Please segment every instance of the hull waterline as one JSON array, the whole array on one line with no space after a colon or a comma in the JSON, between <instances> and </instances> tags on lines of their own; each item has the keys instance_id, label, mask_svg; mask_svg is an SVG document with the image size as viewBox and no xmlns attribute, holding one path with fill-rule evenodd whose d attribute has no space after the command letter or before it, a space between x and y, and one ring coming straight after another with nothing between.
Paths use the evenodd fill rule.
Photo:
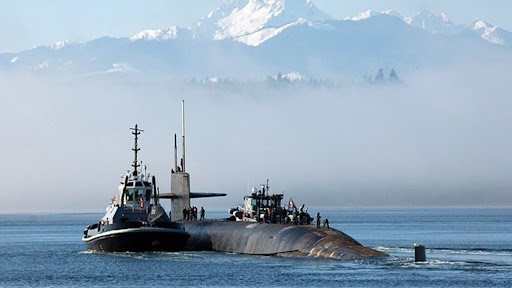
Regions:
<instances>
[{"instance_id":1,"label":"hull waterline","mask_svg":"<svg viewBox=\"0 0 512 288\"><path fill-rule=\"evenodd\" d=\"M126 251L135 252L158 251L173 252L182 251L190 235L184 231L179 231L175 229L159 228L130 228L126 229L113 230L105 232L86 238L82 238L88 250L100 252L122 252Z\"/></svg>"}]
</instances>

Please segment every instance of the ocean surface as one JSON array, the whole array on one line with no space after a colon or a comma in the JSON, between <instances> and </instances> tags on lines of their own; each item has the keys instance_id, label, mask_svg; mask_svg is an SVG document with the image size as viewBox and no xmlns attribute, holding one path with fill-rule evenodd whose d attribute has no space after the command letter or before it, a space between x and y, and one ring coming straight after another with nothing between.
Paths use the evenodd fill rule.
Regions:
<instances>
[{"instance_id":1,"label":"ocean surface","mask_svg":"<svg viewBox=\"0 0 512 288\"><path fill-rule=\"evenodd\" d=\"M366 246L386 252L391 256L383 260L348 261L243 255L214 252L138 253L92 253L87 251L81 240L83 229L88 225L98 221L102 214L0 214L0 287L197 287L206 286L229 287L472 287L512 287L512 209L498 208L481 209L459 208L413 209L390 209L342 208L336 209L319 209L323 217L327 217L332 227L342 230ZM414 263L414 243L422 243L427 249L427 263ZM207 211L207 218L221 218L226 216L226 211Z\"/></svg>"}]
</instances>

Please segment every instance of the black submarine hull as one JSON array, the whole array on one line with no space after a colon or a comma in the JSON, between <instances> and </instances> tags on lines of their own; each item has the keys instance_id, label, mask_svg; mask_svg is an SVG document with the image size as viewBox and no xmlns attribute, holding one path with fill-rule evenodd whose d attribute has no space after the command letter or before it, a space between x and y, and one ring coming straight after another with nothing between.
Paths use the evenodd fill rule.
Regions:
<instances>
[{"instance_id":1,"label":"black submarine hull","mask_svg":"<svg viewBox=\"0 0 512 288\"><path fill-rule=\"evenodd\" d=\"M306 225L280 224L261 224L254 222L222 221L183 221L186 230L190 235L184 250L207 251L213 251L259 255L271 255L326 258L339 259L349 259L354 260L389 256L384 253L364 246L348 235L336 229L325 229Z\"/></svg>"},{"instance_id":2,"label":"black submarine hull","mask_svg":"<svg viewBox=\"0 0 512 288\"><path fill-rule=\"evenodd\" d=\"M156 251L175 252L183 250L190 236L187 232L169 228L144 227L132 228L111 230L87 237L82 238L88 250L100 252L141 252Z\"/></svg>"}]
</instances>

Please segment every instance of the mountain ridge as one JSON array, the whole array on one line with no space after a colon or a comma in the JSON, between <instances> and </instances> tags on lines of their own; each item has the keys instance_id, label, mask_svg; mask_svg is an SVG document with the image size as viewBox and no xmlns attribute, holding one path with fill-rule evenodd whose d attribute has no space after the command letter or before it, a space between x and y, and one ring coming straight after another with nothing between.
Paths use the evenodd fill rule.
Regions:
<instances>
[{"instance_id":1,"label":"mountain ridge","mask_svg":"<svg viewBox=\"0 0 512 288\"><path fill-rule=\"evenodd\" d=\"M171 26L167 28L147 29L128 37L117 38L103 37L83 43L72 43L64 41L19 52L0 54L0 69L9 71L17 70L67 72L90 75L105 72L131 73L135 71L170 74L179 77L196 77L202 75L217 75L255 77L264 77L282 72L295 71L307 75L322 77L341 74L358 76L382 68L396 68L403 71L454 62L461 58L460 51L476 60L482 55L501 53L509 58L512 53L512 33L481 20L465 25L453 24L446 13L436 15L426 10L419 11L412 16L404 17L394 10L380 12L369 10L352 17L341 20L335 19L319 9L309 0L292 1L288 0L228 0L204 17L199 18L190 28Z\"/></svg>"}]
</instances>

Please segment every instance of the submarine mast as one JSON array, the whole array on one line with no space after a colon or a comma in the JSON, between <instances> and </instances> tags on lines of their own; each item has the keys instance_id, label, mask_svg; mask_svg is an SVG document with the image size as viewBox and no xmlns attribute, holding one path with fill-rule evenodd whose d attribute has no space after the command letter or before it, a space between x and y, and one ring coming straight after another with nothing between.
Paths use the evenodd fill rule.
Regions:
<instances>
[{"instance_id":1,"label":"submarine mast","mask_svg":"<svg viewBox=\"0 0 512 288\"><path fill-rule=\"evenodd\" d=\"M184 100L182 100L182 170L183 172L187 171L185 169L185 115Z\"/></svg>"},{"instance_id":2,"label":"submarine mast","mask_svg":"<svg viewBox=\"0 0 512 288\"><path fill-rule=\"evenodd\" d=\"M174 170L172 170L178 172L177 156L177 141L176 134L174 134Z\"/></svg>"}]
</instances>

